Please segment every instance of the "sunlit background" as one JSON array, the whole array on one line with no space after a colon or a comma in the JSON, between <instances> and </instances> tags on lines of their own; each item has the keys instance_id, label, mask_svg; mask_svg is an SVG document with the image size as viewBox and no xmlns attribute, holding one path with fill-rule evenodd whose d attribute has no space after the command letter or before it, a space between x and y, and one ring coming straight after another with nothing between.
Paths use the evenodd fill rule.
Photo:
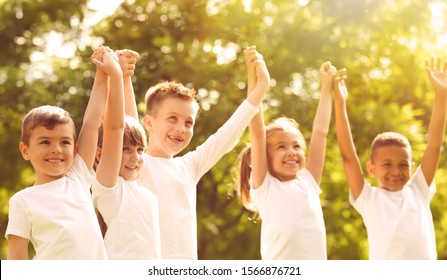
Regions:
<instances>
[{"instance_id":1,"label":"sunlit background","mask_svg":"<svg viewBox=\"0 0 447 280\"><path fill-rule=\"evenodd\" d=\"M1 0L0 5L0 150L0 224L3 234L6 230L9 198L16 192L34 184L32 167L21 158L18 147L22 117L32 108L44 104L61 106L70 112L79 130L92 85L95 69L89 58L94 48L105 44L114 49L132 49L140 53L133 82L140 115L144 114L143 96L148 87L164 80L176 80L196 89L201 108L196 124L194 137L188 151L200 144L223 124L246 95L246 72L242 52L248 45L255 45L265 58L272 78L272 86L264 103L266 121L284 115L296 119L308 142L319 95L320 83L318 69L322 62L329 60L338 68L347 68L349 93L348 107L354 140L363 165L369 158L369 146L376 133L392 130L407 135L412 144L414 160L418 165L424 149L433 99L433 93L425 73L424 60L435 53L447 58L447 1L433 0L212 0L77 0ZM254 222L240 204L234 193L237 155L248 140L245 134L237 147L227 155L199 182L197 202L199 259L259 259L260 221ZM348 192L332 120L328 143L321 198L326 225L329 259L368 259L366 232L361 218L348 202ZM437 191L431 204L435 226L439 259L447 259L447 159L444 150L436 177ZM3 238L0 242L0 259L6 259L7 241Z\"/></svg>"}]
</instances>

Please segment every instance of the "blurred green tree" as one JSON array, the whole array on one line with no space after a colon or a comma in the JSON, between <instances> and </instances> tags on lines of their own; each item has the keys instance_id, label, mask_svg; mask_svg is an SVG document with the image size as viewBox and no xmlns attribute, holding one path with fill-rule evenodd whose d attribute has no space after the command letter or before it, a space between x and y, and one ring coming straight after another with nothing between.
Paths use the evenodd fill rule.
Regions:
<instances>
[{"instance_id":1,"label":"blurred green tree","mask_svg":"<svg viewBox=\"0 0 447 280\"><path fill-rule=\"evenodd\" d=\"M267 121L282 115L297 119L305 138L309 139L319 95L318 67L327 59L338 68L347 67L349 96L348 108L354 139L362 164L368 160L370 143L377 133L389 130L397 131L407 135L412 143L415 163L419 163L423 150L433 99L433 95L424 70L424 59L437 49L439 30L432 27L433 9L447 13L435 5L438 1L400 0L395 1L345 0L338 1L322 0L306 1L274 0L267 1L207 0L125 0L114 14L95 25L87 40L82 35L82 20L89 11L85 8L86 0L77 2L43 0L39 2L27 1L5 1L1 3L0 37L8 44L0 54L0 143L2 150L0 154L0 198L3 206L0 221L3 232L7 222L7 201L14 192L32 184L32 170L20 156L17 148L21 118L30 108L46 103L60 105L70 111L79 127L91 87L94 68L88 59L93 47L104 44L114 49L131 49L141 53L133 81L140 114L144 114L144 94L150 86L164 80L176 80L196 89L201 106L190 150L202 143L223 124L246 96L246 71L242 53L245 46L254 45L264 55L274 84L265 101L265 116ZM260 222L250 221L250 214L242 208L233 190L238 153L248 140L245 135L234 150L226 156L199 182L197 204L198 213L199 259L259 259ZM330 130L321 196L327 233L329 259L366 259L368 255L366 232L361 218L348 203L348 191L334 130ZM447 259L447 214L443 205L447 199L446 158L443 153L436 179L439 189L432 202L439 259ZM77 52L70 58L51 57L44 61L52 67L45 72L30 58L46 46L40 40L52 30L63 33L67 42L76 42ZM6 241L0 243L3 249L0 258L5 259Z\"/></svg>"}]
</instances>

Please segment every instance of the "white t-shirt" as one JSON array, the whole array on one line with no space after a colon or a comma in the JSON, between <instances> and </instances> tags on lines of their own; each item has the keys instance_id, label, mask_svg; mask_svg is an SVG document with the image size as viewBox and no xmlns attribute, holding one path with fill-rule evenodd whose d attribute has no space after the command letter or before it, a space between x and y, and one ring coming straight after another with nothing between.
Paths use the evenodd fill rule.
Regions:
<instances>
[{"instance_id":1,"label":"white t-shirt","mask_svg":"<svg viewBox=\"0 0 447 280\"><path fill-rule=\"evenodd\" d=\"M5 236L14 235L30 240L36 252L34 259L59 260L77 260L106 259L106 253L104 244L97 218L90 195L90 187L92 176L81 156L76 155L72 166L64 177L51 182L26 188L13 195L10 200L9 220Z\"/></svg>"},{"instance_id":2,"label":"white t-shirt","mask_svg":"<svg viewBox=\"0 0 447 280\"><path fill-rule=\"evenodd\" d=\"M160 259L161 254L160 241L160 233L158 211L158 202L156 197L146 188L140 185L135 181L128 181L120 176L115 186L111 188L103 187L95 178L92 188L92 195L94 204L103 217L108 228L104 238L107 254L109 259L120 260L153 260Z\"/></svg>"},{"instance_id":3,"label":"white t-shirt","mask_svg":"<svg viewBox=\"0 0 447 280\"><path fill-rule=\"evenodd\" d=\"M416 260L425 259L436 260L437 256L435 235L432 215L430 208L430 202L436 190L434 180L429 188L426 182L425 178L420 167L418 169L402 190L393 192L371 186L365 179L365 182L362 191L355 201L350 192L350 202L362 217L368 234L369 248L369 259L376 260L383 260L387 259L396 260Z\"/></svg>"},{"instance_id":4,"label":"white t-shirt","mask_svg":"<svg viewBox=\"0 0 447 280\"><path fill-rule=\"evenodd\" d=\"M197 259L197 229L196 206L196 186L201 177L215 165L222 156L231 150L235 146L258 109L245 100L228 120L216 133L212 135L199 147L183 156L170 159L155 157L145 154L145 161L138 180L140 184L147 186L157 197L159 202L162 259Z\"/></svg>"},{"instance_id":5,"label":"white t-shirt","mask_svg":"<svg viewBox=\"0 0 447 280\"><path fill-rule=\"evenodd\" d=\"M326 245L326 235L322 209L319 196L322 192L312 175L308 170L302 169L300 176L296 179L288 181L282 182L267 172L267 174L262 185L255 189L250 189L250 195L254 203L257 208L262 221L261 228L261 255L264 260L327 260Z\"/></svg>"}]
</instances>

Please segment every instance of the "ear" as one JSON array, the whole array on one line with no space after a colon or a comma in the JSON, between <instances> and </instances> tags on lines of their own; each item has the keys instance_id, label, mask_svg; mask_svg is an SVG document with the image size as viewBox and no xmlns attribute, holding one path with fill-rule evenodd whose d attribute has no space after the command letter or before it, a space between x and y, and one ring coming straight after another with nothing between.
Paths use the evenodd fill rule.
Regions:
<instances>
[{"instance_id":1,"label":"ear","mask_svg":"<svg viewBox=\"0 0 447 280\"><path fill-rule=\"evenodd\" d=\"M148 114L146 114L143 119L143 124L148 133L151 133L152 131L152 117Z\"/></svg>"},{"instance_id":2,"label":"ear","mask_svg":"<svg viewBox=\"0 0 447 280\"><path fill-rule=\"evenodd\" d=\"M28 147L21 141L19 144L19 149L21 153L23 158L28 161L29 160L30 160L28 152Z\"/></svg>"},{"instance_id":3,"label":"ear","mask_svg":"<svg viewBox=\"0 0 447 280\"><path fill-rule=\"evenodd\" d=\"M371 177L375 177L375 168L374 164L370 161L368 161L366 165L366 169L368 173Z\"/></svg>"}]
</instances>

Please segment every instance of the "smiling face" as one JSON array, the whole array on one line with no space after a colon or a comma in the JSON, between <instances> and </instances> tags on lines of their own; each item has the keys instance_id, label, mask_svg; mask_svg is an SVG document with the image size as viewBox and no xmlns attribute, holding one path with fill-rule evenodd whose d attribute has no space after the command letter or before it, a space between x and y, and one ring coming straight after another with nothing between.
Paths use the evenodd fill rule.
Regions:
<instances>
[{"instance_id":1,"label":"smiling face","mask_svg":"<svg viewBox=\"0 0 447 280\"><path fill-rule=\"evenodd\" d=\"M413 167L411 152L410 148L394 145L384 146L375 149L373 159L367 163L367 170L369 174L377 179L378 187L389 191L397 191L402 190L405 185L410 178Z\"/></svg>"},{"instance_id":2,"label":"smiling face","mask_svg":"<svg viewBox=\"0 0 447 280\"><path fill-rule=\"evenodd\" d=\"M74 147L73 126L69 123L63 124L55 125L51 130L43 126L39 126L31 131L28 145L21 141L19 147L24 159L30 161L34 169L36 178L35 185L43 184L55 180L59 179L66 175L68 169L72 166L74 154Z\"/></svg>"},{"instance_id":3,"label":"smiling face","mask_svg":"<svg viewBox=\"0 0 447 280\"><path fill-rule=\"evenodd\" d=\"M130 181L135 180L138 176L140 172L144 162L144 153L145 147L141 145L133 145L130 143L124 143L123 148L121 165L119 175L125 179Z\"/></svg>"},{"instance_id":4,"label":"smiling face","mask_svg":"<svg viewBox=\"0 0 447 280\"><path fill-rule=\"evenodd\" d=\"M267 154L269 165L268 163L269 172L275 177L281 181L288 181L296 178L300 170L305 166L305 143L296 129L288 129L286 130L278 130L270 134L267 138Z\"/></svg>"},{"instance_id":5,"label":"smiling face","mask_svg":"<svg viewBox=\"0 0 447 280\"><path fill-rule=\"evenodd\" d=\"M191 141L193 134L193 129L197 112L197 108L193 102L174 97L169 97L163 101L155 111L151 114L147 114L144 118L144 124L146 129L149 133L150 138L147 151L147 154L158 157L171 158L182 151Z\"/></svg>"}]
</instances>

